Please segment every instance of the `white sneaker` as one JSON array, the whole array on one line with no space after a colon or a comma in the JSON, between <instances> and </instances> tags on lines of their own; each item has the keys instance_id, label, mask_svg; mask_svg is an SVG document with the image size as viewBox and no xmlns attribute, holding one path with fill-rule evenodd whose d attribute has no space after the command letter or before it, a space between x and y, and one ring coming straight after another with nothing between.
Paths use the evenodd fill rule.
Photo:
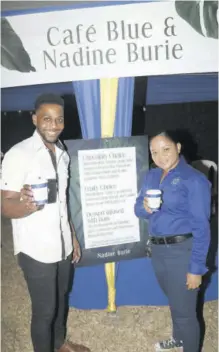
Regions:
<instances>
[{"instance_id":1,"label":"white sneaker","mask_svg":"<svg viewBox=\"0 0 219 352\"><path fill-rule=\"evenodd\" d=\"M183 346L183 342L181 341L177 341L173 338L169 338L171 339L161 341L155 344L155 351L166 351L170 350L174 348L182 348Z\"/></svg>"}]
</instances>

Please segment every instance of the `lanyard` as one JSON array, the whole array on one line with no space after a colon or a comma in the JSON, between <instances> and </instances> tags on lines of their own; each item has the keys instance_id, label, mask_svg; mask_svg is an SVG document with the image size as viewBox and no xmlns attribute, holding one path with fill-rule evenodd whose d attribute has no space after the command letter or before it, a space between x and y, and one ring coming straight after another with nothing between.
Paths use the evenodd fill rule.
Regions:
<instances>
[{"instance_id":1,"label":"lanyard","mask_svg":"<svg viewBox=\"0 0 219 352\"><path fill-rule=\"evenodd\" d=\"M58 191L58 177L57 162L55 153L52 152L52 150L48 149L52 162L56 175L57 193ZM63 234L61 220L60 222L61 237L62 253L62 259L65 259L65 247Z\"/></svg>"}]
</instances>

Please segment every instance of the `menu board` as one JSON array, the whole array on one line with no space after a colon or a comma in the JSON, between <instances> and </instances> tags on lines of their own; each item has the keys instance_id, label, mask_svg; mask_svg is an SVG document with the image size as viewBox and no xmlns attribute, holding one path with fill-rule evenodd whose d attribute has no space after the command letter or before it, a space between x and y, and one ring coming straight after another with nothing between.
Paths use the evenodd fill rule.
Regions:
<instances>
[{"instance_id":1,"label":"menu board","mask_svg":"<svg viewBox=\"0 0 219 352\"><path fill-rule=\"evenodd\" d=\"M71 159L70 166L69 201L71 220L74 225L76 233L82 249L82 258L78 266L94 265L101 263L130 259L145 256L145 244L148 236L147 227L147 222L138 219L134 213L134 206L138 192L141 186L142 180L148 168L148 145L147 136L140 136L136 137L130 137L84 140L77 140L65 141L66 146Z\"/></svg>"}]
</instances>

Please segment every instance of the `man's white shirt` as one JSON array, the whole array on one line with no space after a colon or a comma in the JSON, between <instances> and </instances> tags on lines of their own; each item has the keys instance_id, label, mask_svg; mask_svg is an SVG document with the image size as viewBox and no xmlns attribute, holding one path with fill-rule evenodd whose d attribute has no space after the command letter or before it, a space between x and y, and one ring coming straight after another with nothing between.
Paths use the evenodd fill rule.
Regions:
<instances>
[{"instance_id":1,"label":"man's white shirt","mask_svg":"<svg viewBox=\"0 0 219 352\"><path fill-rule=\"evenodd\" d=\"M52 263L62 260L62 235L64 240L65 258L72 252L72 236L68 216L66 194L68 179L68 175L69 157L67 152L56 146L55 151L57 164L58 182L58 195L55 203L46 204L43 209L23 218L16 219L12 219L14 250L15 254L22 252L36 260L45 263ZM1 188L4 190L19 192L24 184L32 184L40 180L51 179L56 179L56 173L49 152L37 131L35 131L33 136L15 145L6 153L2 163L2 183Z\"/></svg>"}]
</instances>

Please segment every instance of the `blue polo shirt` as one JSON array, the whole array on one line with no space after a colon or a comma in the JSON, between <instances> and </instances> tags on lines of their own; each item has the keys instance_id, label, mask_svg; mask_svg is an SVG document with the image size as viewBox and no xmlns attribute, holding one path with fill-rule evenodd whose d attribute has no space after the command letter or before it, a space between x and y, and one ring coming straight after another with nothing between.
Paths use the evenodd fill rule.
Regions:
<instances>
[{"instance_id":1,"label":"blue polo shirt","mask_svg":"<svg viewBox=\"0 0 219 352\"><path fill-rule=\"evenodd\" d=\"M137 217L148 220L149 232L150 236L168 236L180 234L192 233L193 237L193 245L191 259L189 267L189 272L195 274L203 274L207 271L206 266L206 258L208 251L210 239L210 225L209 221L210 217L211 195L211 185L206 176L189 165L182 156L180 160L175 168L168 172L164 179L160 182L163 170L159 168L155 168L148 171L144 179L142 187L137 198L134 210ZM162 192L162 204L160 210L151 214L146 211L143 205L143 200L148 189L160 189Z\"/></svg>"}]
</instances>

